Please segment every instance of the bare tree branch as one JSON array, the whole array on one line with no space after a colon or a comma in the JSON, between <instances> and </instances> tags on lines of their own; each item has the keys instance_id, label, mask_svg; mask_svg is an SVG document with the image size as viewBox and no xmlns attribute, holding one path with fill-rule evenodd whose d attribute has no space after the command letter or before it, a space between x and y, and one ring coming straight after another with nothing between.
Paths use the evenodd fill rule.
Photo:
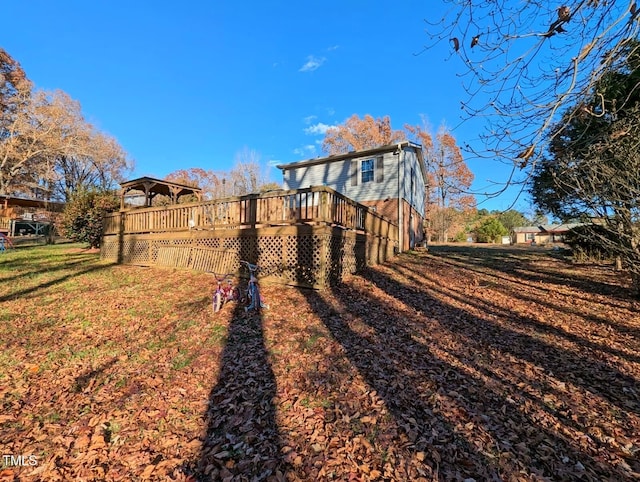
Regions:
<instances>
[{"instance_id":1,"label":"bare tree branch","mask_svg":"<svg viewBox=\"0 0 640 482\"><path fill-rule=\"evenodd\" d=\"M484 118L487 126L481 136L482 148L469 148L475 155L512 163L515 173L520 168L527 174L537 161L549 140L545 135L549 128L558 122L564 107L578 103L589 95L604 73L622 61L630 42L639 35L638 10L634 1L580 0L567 1L561 4L534 0L525 2L464 0L443 0L451 8L443 18L426 20L429 39L427 50L440 42L447 42L452 48L452 58L458 58L461 63L461 76L467 96L462 105L465 118Z\"/></svg>"}]
</instances>

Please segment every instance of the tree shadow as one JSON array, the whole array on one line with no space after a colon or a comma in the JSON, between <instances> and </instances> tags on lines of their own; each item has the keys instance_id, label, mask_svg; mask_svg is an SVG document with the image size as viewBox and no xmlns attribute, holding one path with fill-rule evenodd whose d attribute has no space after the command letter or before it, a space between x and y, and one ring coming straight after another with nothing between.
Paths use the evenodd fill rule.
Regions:
<instances>
[{"instance_id":1,"label":"tree shadow","mask_svg":"<svg viewBox=\"0 0 640 482\"><path fill-rule=\"evenodd\" d=\"M220 362L220 370L217 381L209 394L207 411L204 415L206 426L202 441L199 460L185 470L200 481L237 480L264 480L284 471L281 455L281 438L276 419L274 400L276 393L276 381L265 344L262 313L256 312L244 313L244 304L236 303L228 329L225 345Z\"/></svg>"},{"instance_id":2,"label":"tree shadow","mask_svg":"<svg viewBox=\"0 0 640 482\"><path fill-rule=\"evenodd\" d=\"M499 465L480 451L459 433L454 424L441 415L438 400L440 396L446 397L449 388L438 383L439 374L448 372L451 367L432 353L429 348L414 341L406 320L365 293L352 291L344 286L335 286L330 295L337 300L338 306L331 305L322 294L315 292L305 292L309 305L322 320L332 337L343 347L346 357L376 394L381 397L402 433L391 439L384 437L385 444L407 447L413 454L414 463L417 453L421 454L416 467L403 467L405 476L410 478L425 475L435 480L462 480L469 477L479 477L483 480L501 480ZM351 326L351 322L355 317L373 329L373 333L368 336ZM415 361L415 365L405 364L408 358Z\"/></svg>"},{"instance_id":3,"label":"tree shadow","mask_svg":"<svg viewBox=\"0 0 640 482\"><path fill-rule=\"evenodd\" d=\"M87 371L80 375L75 378L73 385L73 391L78 392L82 392L96 380L99 376L110 368L118 362L118 358L114 358L102 364L98 367L94 369Z\"/></svg>"},{"instance_id":4,"label":"tree shadow","mask_svg":"<svg viewBox=\"0 0 640 482\"><path fill-rule=\"evenodd\" d=\"M110 268L113 264L103 265L93 265L66 275L55 278L28 288L20 289L9 293L0 297L0 302L6 301L31 294L43 289L49 288L65 282L78 276L89 273L99 271ZM59 269L61 270L74 265L73 263ZM57 267L55 270L58 271Z\"/></svg>"},{"instance_id":5,"label":"tree shadow","mask_svg":"<svg viewBox=\"0 0 640 482\"><path fill-rule=\"evenodd\" d=\"M568 286L588 293L592 293L626 301L633 299L633 290L629 287L623 287L613 283L608 283L580 277L538 267L534 270L526 269L528 261L549 258L557 259L569 266L576 266L565 257L561 257L545 251L529 251L525 248L519 249L494 247L494 248L471 246L436 246L429 249L432 253L438 255L443 255L443 261L454 260L464 265L469 269L473 269L473 266L495 270L506 273L511 273L524 280L536 283L542 282L559 286Z\"/></svg>"},{"instance_id":6,"label":"tree shadow","mask_svg":"<svg viewBox=\"0 0 640 482\"><path fill-rule=\"evenodd\" d=\"M549 372L571 383L581 386L624 411L630 410L640 415L640 404L629 397L629 390L638 384L639 380L621 371L606 361L601 361L597 355L597 351L603 351L636 363L638 358L608 347L597 345L574 334L566 332L554 326L541 324L534 319L524 316L515 316L512 312L493 303L481 301L441 287L432 287L433 293L439 293L461 303L465 303L490 315L481 320L471 314L453 317L447 326L449 330L466 336L473 340L481 340L520 359L542 366ZM423 300L419 302L414 298L405 295L406 291L398 293L399 299L415 309L440 309L446 305L424 293L419 293ZM575 352L571 352L552 343L547 334L562 338L578 347ZM394 281L378 273L372 280L381 289L394 285ZM491 317L506 319L511 328L491 320ZM528 332L517 331L515 327L524 327ZM420 279L415 275L411 281L418 283ZM447 309L459 310L452 306Z\"/></svg>"},{"instance_id":7,"label":"tree shadow","mask_svg":"<svg viewBox=\"0 0 640 482\"><path fill-rule=\"evenodd\" d=\"M592 447L584 447L567 437L568 432L546 424L527 409L526 394L523 388L486 369L492 363L477 364L475 350L481 355L484 346L488 355L492 349L501 350L518 359L541 364L546 370L577 384L585 377L596 376L601 379L609 378L614 393L607 396L602 385L596 393L622 410L630 411L618 398L632 399L616 384L620 378L625 385L632 379L595 361L584 369L575 366L574 355L491 323L475 318L472 314L439 301L426 294L394 280L377 271L367 270L362 274L367 281L399 299L407 309L404 314L374 297L364 285L358 289L339 288L332 291L343 307L348 309L374 330L375 337L364 338L355 333L338 317L334 316L324 321L327 327L371 386L380 393L396 419L401 420L410 412L417 423L418 440L440 452L440 469L442 473L459 473L484 480L502 479L502 474L519 466L531 475L548 476L565 480L582 477L565 461L579 462L586 472L618 478L628 476L622 469L603 463ZM475 431L489 434L498 450L509 452L514 459L507 462L480 444L473 434L465 434L459 424L453 425L454 416L462 418L462 426L475 425ZM431 398L434 392L441 398L451 398L453 414L448 415ZM435 313L435 323L430 327L422 324L420 313ZM451 335L456 342L449 345L437 337L438 332ZM402 391L394 389L383 380L402 380ZM533 353L545 353L554 364L539 360ZM438 443L447 432L449 445ZM585 390L593 390L594 385L582 381ZM545 411L544 402L529 398ZM629 465L634 466L633 457L624 457ZM313 304L323 303L319 297L314 296ZM549 447L553 447L555 455L548 455ZM574 367L574 377L569 371L569 364ZM457 452L450 449L452 443L457 448Z\"/></svg>"},{"instance_id":8,"label":"tree shadow","mask_svg":"<svg viewBox=\"0 0 640 482\"><path fill-rule=\"evenodd\" d=\"M640 363L640 355L632 354L617 348L610 346L604 342L597 343L552 323L543 323L530 316L519 316L515 317L512 311L501 306L497 303L475 298L467 292L457 290L434 287L434 291L462 303L492 314L510 319L513 325L525 328L539 337L540 335L561 338L579 347L581 352L585 350L591 354L601 351L631 362ZM519 290L506 286L501 286L499 291L533 306L541 304L558 312L567 314L598 325L606 324L621 334L638 337L638 330L630 327L622 326L603 317L578 313L575 309L551 302L549 298L527 295L525 290ZM421 273L407 266L400 270L397 264L393 270L415 283L422 283L426 278L435 284L438 282L427 273ZM584 355L577 358L590 362ZM609 367L605 366L603 370L607 371Z\"/></svg>"}]
</instances>

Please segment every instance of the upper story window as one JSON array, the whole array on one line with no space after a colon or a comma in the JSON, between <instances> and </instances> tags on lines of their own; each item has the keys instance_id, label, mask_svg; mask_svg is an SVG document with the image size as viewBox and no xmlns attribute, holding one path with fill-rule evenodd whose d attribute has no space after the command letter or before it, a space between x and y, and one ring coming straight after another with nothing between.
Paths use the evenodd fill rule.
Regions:
<instances>
[{"instance_id":1,"label":"upper story window","mask_svg":"<svg viewBox=\"0 0 640 482\"><path fill-rule=\"evenodd\" d=\"M379 157L361 160L355 159L349 160L350 166L350 182L351 186L357 186L357 185L371 182L380 183L384 181L384 165L383 156L379 156Z\"/></svg>"},{"instance_id":2,"label":"upper story window","mask_svg":"<svg viewBox=\"0 0 640 482\"><path fill-rule=\"evenodd\" d=\"M367 159L362 161L361 166L361 182L363 183L370 182L374 180L374 159Z\"/></svg>"}]
</instances>

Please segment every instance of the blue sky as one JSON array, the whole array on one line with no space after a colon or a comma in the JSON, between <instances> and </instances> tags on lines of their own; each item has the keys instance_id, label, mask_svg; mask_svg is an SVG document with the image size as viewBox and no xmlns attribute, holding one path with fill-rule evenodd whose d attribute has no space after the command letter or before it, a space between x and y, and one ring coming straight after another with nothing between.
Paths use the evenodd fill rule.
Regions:
<instances>
[{"instance_id":1,"label":"blue sky","mask_svg":"<svg viewBox=\"0 0 640 482\"><path fill-rule=\"evenodd\" d=\"M233 167L235 155L245 147L258 151L264 164L286 163L319 156L324 127L341 123L352 114L380 116L389 115L395 129L427 119L433 131L443 122L452 128L459 144L474 144L482 124L472 120L460 125L460 102L466 99L459 74L463 67L456 58L450 59L450 47L444 44L419 54L427 42L424 19L440 19L443 7L440 1L310 1L306 2L156 1L33 0L4 3L2 10L5 20L0 36L0 45L19 61L37 88L63 90L80 102L87 119L116 138L136 162L132 177L146 176L162 177L177 169L193 167L227 171ZM510 169L495 161L466 158L475 176L474 190L493 189L490 182L505 182ZM518 191L514 189L479 206L491 209L507 209ZM269 168L270 179L281 183L281 172L274 167ZM527 202L522 198L517 207L527 209Z\"/></svg>"}]
</instances>

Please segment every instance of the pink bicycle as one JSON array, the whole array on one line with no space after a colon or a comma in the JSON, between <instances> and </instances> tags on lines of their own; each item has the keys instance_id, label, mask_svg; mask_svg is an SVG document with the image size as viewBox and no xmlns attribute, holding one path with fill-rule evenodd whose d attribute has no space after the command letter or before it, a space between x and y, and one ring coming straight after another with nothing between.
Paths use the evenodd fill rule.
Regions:
<instances>
[{"instance_id":1,"label":"pink bicycle","mask_svg":"<svg viewBox=\"0 0 640 482\"><path fill-rule=\"evenodd\" d=\"M232 284L233 275L229 273L222 275L217 274L213 272L209 272L214 275L217 281L217 288L213 295L212 304L214 314L215 313L219 312L224 304L229 301L237 301L240 297L238 288Z\"/></svg>"}]
</instances>

